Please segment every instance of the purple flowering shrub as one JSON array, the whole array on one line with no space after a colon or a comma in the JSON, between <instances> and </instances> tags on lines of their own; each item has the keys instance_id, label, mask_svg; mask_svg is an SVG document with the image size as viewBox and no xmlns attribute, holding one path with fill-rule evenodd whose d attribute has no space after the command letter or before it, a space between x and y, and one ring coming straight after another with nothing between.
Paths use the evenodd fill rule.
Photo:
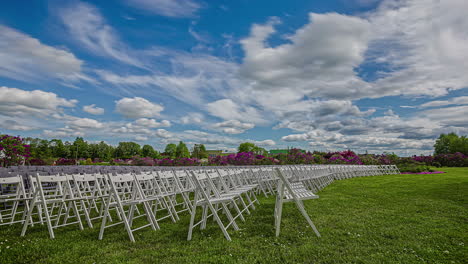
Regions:
<instances>
[{"instance_id":1,"label":"purple flowering shrub","mask_svg":"<svg viewBox=\"0 0 468 264\"><path fill-rule=\"evenodd\" d=\"M163 158L165 159L158 160L158 165L161 166L174 166L174 160L173 160L169 158Z\"/></svg>"},{"instance_id":2,"label":"purple flowering shrub","mask_svg":"<svg viewBox=\"0 0 468 264\"><path fill-rule=\"evenodd\" d=\"M362 165L363 163L360 158L357 154L350 150L339 152L329 153L325 155L329 157L327 163L332 164L345 164Z\"/></svg>"},{"instance_id":3,"label":"purple flowering shrub","mask_svg":"<svg viewBox=\"0 0 468 264\"><path fill-rule=\"evenodd\" d=\"M46 161L43 160L38 158L32 158L34 159L29 159L28 163L31 165L36 166L42 166L47 165Z\"/></svg>"},{"instance_id":4,"label":"purple flowering shrub","mask_svg":"<svg viewBox=\"0 0 468 264\"><path fill-rule=\"evenodd\" d=\"M199 159L195 158L180 158L175 160L174 159L173 165L176 166L197 166L201 165L201 161Z\"/></svg>"},{"instance_id":5,"label":"purple flowering shrub","mask_svg":"<svg viewBox=\"0 0 468 264\"><path fill-rule=\"evenodd\" d=\"M6 167L15 165L19 165L26 161L30 156L30 146L23 143L23 138L7 135L0 135L0 165Z\"/></svg>"},{"instance_id":6,"label":"purple flowering shrub","mask_svg":"<svg viewBox=\"0 0 468 264\"><path fill-rule=\"evenodd\" d=\"M130 159L127 160L128 164L128 165L141 166L153 166L157 165L157 160L153 159L154 158L146 157L135 156Z\"/></svg>"},{"instance_id":7,"label":"purple flowering shrub","mask_svg":"<svg viewBox=\"0 0 468 264\"><path fill-rule=\"evenodd\" d=\"M55 164L59 166L62 165L74 165L76 164L76 160L75 159L59 158L60 159L56 160Z\"/></svg>"}]
</instances>

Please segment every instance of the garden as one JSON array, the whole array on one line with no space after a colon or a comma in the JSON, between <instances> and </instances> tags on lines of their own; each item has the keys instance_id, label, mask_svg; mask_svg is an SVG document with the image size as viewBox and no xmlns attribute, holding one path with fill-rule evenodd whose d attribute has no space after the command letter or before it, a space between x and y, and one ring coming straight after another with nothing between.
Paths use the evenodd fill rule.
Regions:
<instances>
[{"instance_id":1,"label":"garden","mask_svg":"<svg viewBox=\"0 0 468 264\"><path fill-rule=\"evenodd\" d=\"M191 221L191 213L180 213L176 222L164 217L158 220L159 227L156 231L144 230L135 233L135 242L129 241L126 232L112 225L102 240L97 238L103 227L100 220L82 230L66 225L55 231L55 239L50 239L43 224L30 225L25 236L19 236L24 225L3 223L0 229L0 258L3 263L227 263L450 263L463 263L468 257L466 246L468 242L467 228L468 158L462 149L449 145L440 150L440 139L436 142L434 155L399 157L393 153L375 154L358 154L350 150L335 152L308 152L293 148L286 153L271 155L258 147L245 151L240 145L238 153L206 157L203 145L195 146L191 154L183 142L169 147L169 151L159 152L144 146L141 150L136 143L126 142L116 147L101 143L101 149L107 149L107 159L92 154L96 144L87 144L83 139L78 139L79 144L65 143L60 150L56 141L45 148L19 137L4 135L0 138L1 163L10 169L17 165L55 165L54 170L76 168L81 166L65 166L80 164L89 169L99 167L90 165L113 165L108 168L118 173L120 168L128 168L132 172L141 167L141 172L155 169L163 173L166 167L187 166L197 166L205 171L215 168L240 168L249 165L255 168L272 168L264 165L280 165L287 170L292 164L313 170L320 177L303 179L307 182L315 178L318 187L311 196L318 195L319 199L305 200L303 205L319 230L322 237L317 237L293 204L284 204L281 235L275 236L274 214L278 198L257 193L260 205L239 224L239 229L230 233L232 241L227 241L214 222L209 221L205 228L193 233L192 241L187 241L187 227ZM396 164L402 173L396 174L375 172L391 164ZM353 172L354 177L340 171L340 167L352 169L361 167L366 170ZM336 175L320 174L326 166L316 165L327 165ZM178 203L183 196L175 195L173 202ZM43 156L44 152L51 153L52 158ZM141 225L143 217L134 222ZM83 203L79 208L86 209L87 204ZM324 186L322 179L330 179ZM191 194L189 200L194 198L193 189ZM163 182L161 177L154 183Z\"/></svg>"},{"instance_id":2,"label":"garden","mask_svg":"<svg viewBox=\"0 0 468 264\"><path fill-rule=\"evenodd\" d=\"M437 172L437 167L468 167L468 139L464 136L459 136L453 133L448 135L442 134L434 145L434 155L404 157L400 157L393 153L373 154L358 154L350 150L335 152L304 151L292 148L286 153L270 154L264 149L247 142L240 145L237 153L208 157L204 144L195 144L191 152L183 141L178 144L168 144L163 152L159 152L149 145L141 146L134 142L121 142L115 147L102 142L89 144L82 138L78 138L73 142L63 142L57 139L50 140L26 138L4 135L0 137L0 162L2 166L21 165L95 165L148 166L214 166L237 165L279 165L302 164L339 164L362 165L386 165L393 164L397 165L401 172L414 173L426 173Z\"/></svg>"}]
</instances>

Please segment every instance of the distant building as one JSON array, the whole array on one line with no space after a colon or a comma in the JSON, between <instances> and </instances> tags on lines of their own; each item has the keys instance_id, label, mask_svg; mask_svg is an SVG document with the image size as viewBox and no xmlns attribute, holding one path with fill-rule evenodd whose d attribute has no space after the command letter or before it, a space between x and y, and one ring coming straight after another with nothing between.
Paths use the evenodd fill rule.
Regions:
<instances>
[{"instance_id":1,"label":"distant building","mask_svg":"<svg viewBox=\"0 0 468 264\"><path fill-rule=\"evenodd\" d=\"M209 158L210 157L212 158L220 155L224 152L221 150L206 150L206 152Z\"/></svg>"},{"instance_id":2,"label":"distant building","mask_svg":"<svg viewBox=\"0 0 468 264\"><path fill-rule=\"evenodd\" d=\"M289 153L289 149L271 149L273 150L269 150L269 154L273 155L278 154L287 154Z\"/></svg>"},{"instance_id":3,"label":"distant building","mask_svg":"<svg viewBox=\"0 0 468 264\"><path fill-rule=\"evenodd\" d=\"M288 154L291 149L273 149L269 151L270 156L271 155L280 154ZM303 153L304 153L307 151L300 149L299 150Z\"/></svg>"}]
</instances>

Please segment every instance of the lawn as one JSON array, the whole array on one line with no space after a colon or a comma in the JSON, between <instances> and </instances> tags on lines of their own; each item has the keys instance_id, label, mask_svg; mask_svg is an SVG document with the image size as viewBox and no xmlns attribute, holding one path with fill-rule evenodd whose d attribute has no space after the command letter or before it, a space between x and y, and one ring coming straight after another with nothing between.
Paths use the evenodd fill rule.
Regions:
<instances>
[{"instance_id":1,"label":"lawn","mask_svg":"<svg viewBox=\"0 0 468 264\"><path fill-rule=\"evenodd\" d=\"M97 240L100 225L80 231L74 225L56 230L56 240L49 240L46 227L37 225L30 230L25 237L19 237L21 226L0 226L0 263L231 263L465 263L468 259L468 168L441 168L447 174L421 175L391 175L348 179L334 182L319 193L320 199L306 201L305 206L322 235L318 239L292 203L284 207L281 237L275 238L273 222L274 201L272 197L260 199L262 204L243 222L239 223L240 231L231 231L232 242L226 241L217 225L210 221L206 230L195 229L193 241L186 241L189 217L186 213L177 224L167 221L161 223L161 230L155 231L144 229L136 233L136 243L130 243L122 225L108 230L102 241Z\"/></svg>"}]
</instances>

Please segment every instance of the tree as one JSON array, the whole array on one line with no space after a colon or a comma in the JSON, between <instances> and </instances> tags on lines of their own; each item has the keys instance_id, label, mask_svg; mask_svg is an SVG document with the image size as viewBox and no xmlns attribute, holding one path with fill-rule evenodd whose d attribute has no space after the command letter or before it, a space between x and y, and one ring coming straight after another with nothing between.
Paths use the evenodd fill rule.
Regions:
<instances>
[{"instance_id":1,"label":"tree","mask_svg":"<svg viewBox=\"0 0 468 264\"><path fill-rule=\"evenodd\" d=\"M101 159L102 160L109 161L113 156L115 149L113 146L107 144L103 141L102 141L98 144L97 149L97 158Z\"/></svg>"},{"instance_id":2,"label":"tree","mask_svg":"<svg viewBox=\"0 0 468 264\"><path fill-rule=\"evenodd\" d=\"M7 135L0 135L0 165L7 167L9 166L22 164L24 161L30 157L29 149L29 145L25 145L20 137L16 137Z\"/></svg>"},{"instance_id":3,"label":"tree","mask_svg":"<svg viewBox=\"0 0 468 264\"><path fill-rule=\"evenodd\" d=\"M176 148L176 157L179 158L188 158L190 157L190 153L186 145L186 144L181 141L180 141Z\"/></svg>"},{"instance_id":4,"label":"tree","mask_svg":"<svg viewBox=\"0 0 468 264\"><path fill-rule=\"evenodd\" d=\"M263 148L257 146L253 143L249 142L243 142L245 143L241 143L238 148L238 153L245 152L251 152L260 155L266 155L267 153L267 151Z\"/></svg>"},{"instance_id":5,"label":"tree","mask_svg":"<svg viewBox=\"0 0 468 264\"><path fill-rule=\"evenodd\" d=\"M52 157L52 152L49 145L49 141L43 139L37 138L31 138L29 137L24 139L24 142L30 146L30 151L33 158L43 159Z\"/></svg>"},{"instance_id":6,"label":"tree","mask_svg":"<svg viewBox=\"0 0 468 264\"><path fill-rule=\"evenodd\" d=\"M75 159L84 158L89 158L90 156L89 151L88 147L89 149L88 143L81 137L77 137L73 143L72 147L71 148L71 158Z\"/></svg>"},{"instance_id":7,"label":"tree","mask_svg":"<svg viewBox=\"0 0 468 264\"><path fill-rule=\"evenodd\" d=\"M61 139L52 139L48 144L51 150L51 153L52 157L57 158L65 158L70 154L66 152L70 151L67 149Z\"/></svg>"},{"instance_id":8,"label":"tree","mask_svg":"<svg viewBox=\"0 0 468 264\"><path fill-rule=\"evenodd\" d=\"M201 159L207 158L208 155L207 154L205 146L202 144L195 144L193 148L192 154L192 158L196 158Z\"/></svg>"},{"instance_id":9,"label":"tree","mask_svg":"<svg viewBox=\"0 0 468 264\"><path fill-rule=\"evenodd\" d=\"M140 155L141 151L140 145L134 142L119 142L119 144L115 150L114 155L117 158L128 159L134 156L139 155Z\"/></svg>"},{"instance_id":10,"label":"tree","mask_svg":"<svg viewBox=\"0 0 468 264\"><path fill-rule=\"evenodd\" d=\"M170 144L168 144L165 148L165 155L166 155L173 159L174 157L175 159L176 155L177 145L172 143Z\"/></svg>"},{"instance_id":11,"label":"tree","mask_svg":"<svg viewBox=\"0 0 468 264\"><path fill-rule=\"evenodd\" d=\"M144 145L142 148L141 155L144 157L159 158L160 155L159 154L151 145Z\"/></svg>"},{"instance_id":12,"label":"tree","mask_svg":"<svg viewBox=\"0 0 468 264\"><path fill-rule=\"evenodd\" d=\"M248 142L243 142L245 143L241 143L238 148L238 153L245 152L254 152L254 150L256 146L254 143Z\"/></svg>"},{"instance_id":13,"label":"tree","mask_svg":"<svg viewBox=\"0 0 468 264\"><path fill-rule=\"evenodd\" d=\"M456 134L454 133L450 133L448 134L441 134L437 140L436 141L434 147L434 155L445 154L460 152L466 155L468 155L468 139L465 135L460 137Z\"/></svg>"}]
</instances>

